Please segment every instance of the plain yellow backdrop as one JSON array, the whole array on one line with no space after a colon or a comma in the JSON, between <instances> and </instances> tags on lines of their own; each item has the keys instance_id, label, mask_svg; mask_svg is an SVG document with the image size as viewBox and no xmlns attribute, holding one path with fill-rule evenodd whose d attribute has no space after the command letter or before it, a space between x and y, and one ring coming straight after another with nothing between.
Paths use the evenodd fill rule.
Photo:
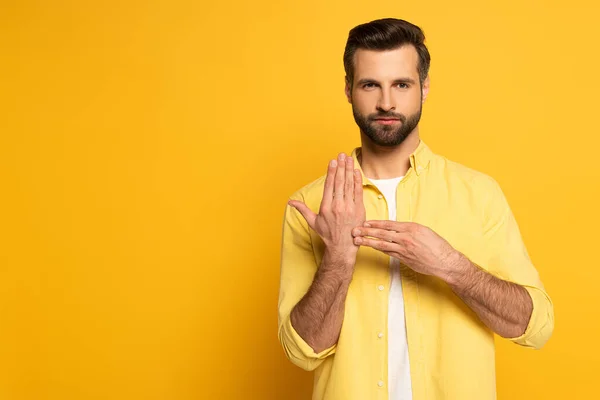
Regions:
<instances>
[{"instance_id":1,"label":"plain yellow backdrop","mask_svg":"<svg viewBox=\"0 0 600 400\"><path fill-rule=\"evenodd\" d=\"M599 273L598 252L600 181L598 114L598 5L591 1L343 1L79 1L5 1L0 2L0 201L0 398L9 400L134 399L188 400L195 399L309 399L312 376L287 362L277 340L276 316L281 220L288 195L325 172L328 159L359 144L359 136L343 91L342 53L349 29L360 23L387 16L409 19L424 28L432 57L430 96L424 107L421 134L433 150L499 180L518 220L528 249L556 306L555 334L543 351L531 351L497 340L498 399L597 399Z\"/></svg>"}]
</instances>

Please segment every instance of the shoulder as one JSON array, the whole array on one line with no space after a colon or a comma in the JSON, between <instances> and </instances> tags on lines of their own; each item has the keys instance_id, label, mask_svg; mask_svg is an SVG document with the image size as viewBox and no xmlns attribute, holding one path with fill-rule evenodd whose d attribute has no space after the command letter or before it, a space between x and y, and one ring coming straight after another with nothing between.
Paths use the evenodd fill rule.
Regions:
<instances>
[{"instance_id":1,"label":"shoulder","mask_svg":"<svg viewBox=\"0 0 600 400\"><path fill-rule=\"evenodd\" d=\"M476 191L489 194L498 192L500 186L495 178L483 172L477 170L455 161L449 159L441 155L435 154L431 160L433 172L437 174L443 174L444 178L450 181L449 184L459 184Z\"/></svg>"},{"instance_id":2,"label":"shoulder","mask_svg":"<svg viewBox=\"0 0 600 400\"><path fill-rule=\"evenodd\" d=\"M507 216L510 209L507 199L500 185L495 178L485 173L439 155L436 155L432 160L431 170L439 179L434 180L437 182L442 182L448 192L453 196L469 205L471 211L476 215L480 215L483 220L484 229L488 230L495 222Z\"/></svg>"}]
</instances>

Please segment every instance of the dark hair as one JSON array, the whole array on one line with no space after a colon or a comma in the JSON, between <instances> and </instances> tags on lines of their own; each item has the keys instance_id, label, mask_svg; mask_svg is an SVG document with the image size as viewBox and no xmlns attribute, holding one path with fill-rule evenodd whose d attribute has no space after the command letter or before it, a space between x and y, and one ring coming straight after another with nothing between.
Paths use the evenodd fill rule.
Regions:
<instances>
[{"instance_id":1,"label":"dark hair","mask_svg":"<svg viewBox=\"0 0 600 400\"><path fill-rule=\"evenodd\" d=\"M344 67L349 84L352 86L354 75L354 64L353 60L355 52L359 49L378 50L393 50L408 44L415 46L419 58L418 69L421 85L428 75L430 64L430 55L428 50L424 43L425 37L423 30L417 26L402 19L388 18L376 20L359 25L350 30L343 57Z\"/></svg>"}]
</instances>

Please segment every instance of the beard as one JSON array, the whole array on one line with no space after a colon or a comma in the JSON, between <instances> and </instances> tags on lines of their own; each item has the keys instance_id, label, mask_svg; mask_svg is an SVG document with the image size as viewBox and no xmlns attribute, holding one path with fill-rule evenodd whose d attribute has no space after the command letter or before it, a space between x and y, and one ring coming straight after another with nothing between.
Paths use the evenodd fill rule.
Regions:
<instances>
[{"instance_id":1,"label":"beard","mask_svg":"<svg viewBox=\"0 0 600 400\"><path fill-rule=\"evenodd\" d=\"M417 126L420 120L422 111L422 102L418 111L408 117L402 114L391 112L366 115L361 114L352 103L352 108L355 121L362 132L376 145L387 147L392 147L401 144ZM389 125L383 125L376 122L376 118L393 118L401 120L399 124Z\"/></svg>"}]
</instances>

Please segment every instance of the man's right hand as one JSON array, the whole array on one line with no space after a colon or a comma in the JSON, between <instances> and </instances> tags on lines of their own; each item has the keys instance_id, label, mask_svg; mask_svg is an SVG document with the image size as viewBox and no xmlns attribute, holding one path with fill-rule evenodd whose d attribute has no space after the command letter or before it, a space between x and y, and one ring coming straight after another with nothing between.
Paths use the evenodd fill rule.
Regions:
<instances>
[{"instance_id":1,"label":"man's right hand","mask_svg":"<svg viewBox=\"0 0 600 400\"><path fill-rule=\"evenodd\" d=\"M317 354L335 345L339 338L344 317L345 302L354 271L356 257L359 247L354 244L352 231L355 227L362 226L365 220L365 210L363 200L362 177L359 170L354 170L353 159L342 153L337 159L330 162L325 180L323 196L318 214L314 214L304 202L291 200L289 204L294 207L303 215L311 229L317 232L325 245L325 250L312 284L306 293L293 309L290 315L291 325L304 340Z\"/></svg>"},{"instance_id":2,"label":"man's right hand","mask_svg":"<svg viewBox=\"0 0 600 400\"><path fill-rule=\"evenodd\" d=\"M354 168L354 159L341 153L336 160L332 160L329 165L324 185L323 197L318 215L309 209L307 205L300 201L290 200L289 204L297 209L303 216L309 225L322 239L329 256L336 259L345 259L354 263L359 247L354 244L352 233L353 228L363 225L366 215L363 198L362 176L359 170Z\"/></svg>"}]
</instances>

